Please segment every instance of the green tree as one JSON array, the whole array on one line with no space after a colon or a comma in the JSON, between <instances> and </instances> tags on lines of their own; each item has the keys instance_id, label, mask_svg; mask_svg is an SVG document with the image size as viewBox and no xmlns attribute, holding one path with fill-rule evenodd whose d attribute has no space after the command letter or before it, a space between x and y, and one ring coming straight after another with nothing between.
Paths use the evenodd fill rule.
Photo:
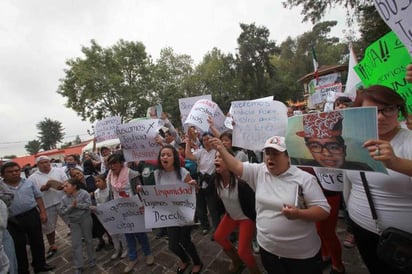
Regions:
<instances>
[{"instance_id":1,"label":"green tree","mask_svg":"<svg viewBox=\"0 0 412 274\"><path fill-rule=\"evenodd\" d=\"M240 84L239 88L240 92L246 96L246 98L251 99L272 95L274 92L275 74L275 70L270 61L271 56L280 51L273 40L269 40L270 31L266 27L262 26L258 27L254 24L240 24L242 31L237 40L238 44L238 53L236 57L237 61L237 67L240 79Z\"/></svg>"},{"instance_id":2,"label":"green tree","mask_svg":"<svg viewBox=\"0 0 412 274\"><path fill-rule=\"evenodd\" d=\"M39 131L38 133L39 135L38 137L41 143L41 145L44 150L48 150L57 148L57 143L61 142L63 138L64 134L62 125L60 121L49 119L51 118L44 118L44 120L39 122L36 126Z\"/></svg>"},{"instance_id":3,"label":"green tree","mask_svg":"<svg viewBox=\"0 0 412 274\"><path fill-rule=\"evenodd\" d=\"M235 60L231 54L225 55L218 48L214 48L204 56L202 62L195 68L194 77L195 85L200 94L208 94L212 95L213 101L219 105L223 112L227 112L229 109L231 100L238 100L242 98L242 96L239 91L239 79L235 67Z\"/></svg>"},{"instance_id":4,"label":"green tree","mask_svg":"<svg viewBox=\"0 0 412 274\"><path fill-rule=\"evenodd\" d=\"M159 103L161 103L164 111L169 114L169 118L175 126L180 125L180 114L178 104L178 99L183 98L188 96L185 81L190 78L193 73L193 59L188 55L175 53L172 48L165 48L161 50L160 57L153 66L152 75L152 83L153 93L152 91L150 101L152 105Z\"/></svg>"},{"instance_id":5,"label":"green tree","mask_svg":"<svg viewBox=\"0 0 412 274\"><path fill-rule=\"evenodd\" d=\"M73 144L80 144L82 142L81 138L77 135L75 139L73 140Z\"/></svg>"},{"instance_id":6,"label":"green tree","mask_svg":"<svg viewBox=\"0 0 412 274\"><path fill-rule=\"evenodd\" d=\"M146 53L144 45L139 42L128 42L121 40L110 48L104 49L92 39L90 47L81 47L85 58L77 58L68 60L66 64L69 68L65 70L65 78L60 79L60 84L57 92L67 99L66 106L74 110L84 120L88 119L91 123L106 117L118 115L123 119L129 119L143 116L149 104L150 93L147 92L151 90L150 84L151 60Z\"/></svg>"},{"instance_id":7,"label":"green tree","mask_svg":"<svg viewBox=\"0 0 412 274\"><path fill-rule=\"evenodd\" d=\"M15 155L6 155L2 158L9 159L13 159L18 157Z\"/></svg>"},{"instance_id":8,"label":"green tree","mask_svg":"<svg viewBox=\"0 0 412 274\"><path fill-rule=\"evenodd\" d=\"M41 147L41 142L38 140L30 140L25 146L26 151L31 155L37 154L40 150L42 146Z\"/></svg>"}]
</instances>

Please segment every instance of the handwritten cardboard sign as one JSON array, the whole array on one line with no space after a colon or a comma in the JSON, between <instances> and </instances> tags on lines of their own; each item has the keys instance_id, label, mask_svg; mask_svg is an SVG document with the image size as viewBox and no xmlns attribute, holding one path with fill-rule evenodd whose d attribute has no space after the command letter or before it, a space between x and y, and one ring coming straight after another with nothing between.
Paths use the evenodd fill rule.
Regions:
<instances>
[{"instance_id":1,"label":"handwritten cardboard sign","mask_svg":"<svg viewBox=\"0 0 412 274\"><path fill-rule=\"evenodd\" d=\"M342 170L326 168L317 167L313 167L315 174L323 189L325 189L330 191L341 192L343 191L343 174Z\"/></svg>"},{"instance_id":2,"label":"handwritten cardboard sign","mask_svg":"<svg viewBox=\"0 0 412 274\"><path fill-rule=\"evenodd\" d=\"M310 91L309 104L310 106L314 106L314 105L326 102L328 97L333 93L342 92L341 73L332 73L325 75L321 76L317 79L314 79L309 82L309 93Z\"/></svg>"},{"instance_id":3,"label":"handwritten cardboard sign","mask_svg":"<svg viewBox=\"0 0 412 274\"><path fill-rule=\"evenodd\" d=\"M200 95L202 96L189 97L185 98L181 98L178 100L179 104L179 108L181 116L181 122L184 128L184 131L187 132L188 126L183 124L186 120L188 115L189 115L190 111L194 105L198 100L204 99L212 101L212 96L210 95Z\"/></svg>"},{"instance_id":4,"label":"handwritten cardboard sign","mask_svg":"<svg viewBox=\"0 0 412 274\"><path fill-rule=\"evenodd\" d=\"M391 29L393 30L408 49L411 56L412 56L412 1L406 0L402 1L386 0L373 0L374 4L377 10L382 18Z\"/></svg>"},{"instance_id":5,"label":"handwritten cardboard sign","mask_svg":"<svg viewBox=\"0 0 412 274\"><path fill-rule=\"evenodd\" d=\"M116 139L118 138L116 132L116 130L117 126L121 124L121 118L118 116L112 116L114 117L109 117L102 120L98 121L97 122L94 129L95 131L95 136L97 140L97 143L107 140Z\"/></svg>"},{"instance_id":6,"label":"handwritten cardboard sign","mask_svg":"<svg viewBox=\"0 0 412 274\"><path fill-rule=\"evenodd\" d=\"M394 90L404 98L409 113L412 113L412 85L405 80L406 69L407 65L411 63L412 59L405 47L396 35L391 31L373 43L366 49L364 57L354 68L356 72L362 81L363 85L366 87L373 85L381 85L386 86Z\"/></svg>"},{"instance_id":7,"label":"handwritten cardboard sign","mask_svg":"<svg viewBox=\"0 0 412 274\"><path fill-rule=\"evenodd\" d=\"M118 234L140 232L144 232L151 231L150 229L146 229L144 219L144 215L140 209L142 205L137 195L129 198L121 198L113 200L107 202L97 206L96 215L99 220L105 228L110 234Z\"/></svg>"},{"instance_id":8,"label":"handwritten cardboard sign","mask_svg":"<svg viewBox=\"0 0 412 274\"><path fill-rule=\"evenodd\" d=\"M231 103L233 117L235 124L233 131L233 146L254 150L261 150L266 140L274 135L285 136L287 127L287 107L282 102L265 100L261 101L254 100L252 101L235 101Z\"/></svg>"},{"instance_id":9,"label":"handwritten cardboard sign","mask_svg":"<svg viewBox=\"0 0 412 274\"><path fill-rule=\"evenodd\" d=\"M207 132L209 129L209 125L207 121L208 117L211 117L214 123L215 128L220 132L225 130L224 122L226 117L225 116L217 104L210 100L204 99L196 101L189 113L184 123L184 125L194 126L203 132Z\"/></svg>"},{"instance_id":10,"label":"handwritten cardboard sign","mask_svg":"<svg viewBox=\"0 0 412 274\"><path fill-rule=\"evenodd\" d=\"M147 186L143 186L143 191L141 194L142 199L145 210L145 222L147 228L155 228L164 227L189 225L193 224L196 205L195 188L187 184L178 183L178 184L163 185Z\"/></svg>"},{"instance_id":11,"label":"handwritten cardboard sign","mask_svg":"<svg viewBox=\"0 0 412 274\"><path fill-rule=\"evenodd\" d=\"M148 119L124 124L118 126L116 132L118 136L122 146L124 155L126 161L145 160L156 159L159 151L161 147L155 142L155 138L158 133L158 129L160 128L159 119Z\"/></svg>"}]
</instances>

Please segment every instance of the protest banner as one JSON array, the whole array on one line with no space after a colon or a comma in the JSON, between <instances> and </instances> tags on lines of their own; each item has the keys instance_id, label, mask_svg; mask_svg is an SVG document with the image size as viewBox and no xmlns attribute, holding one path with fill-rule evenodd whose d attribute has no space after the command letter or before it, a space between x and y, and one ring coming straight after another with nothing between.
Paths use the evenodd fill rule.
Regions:
<instances>
[{"instance_id":1,"label":"protest banner","mask_svg":"<svg viewBox=\"0 0 412 274\"><path fill-rule=\"evenodd\" d=\"M205 99L200 100L196 101L189 113L183 125L190 126L194 126L202 132L206 132L210 129L207 120L210 115L214 123L214 127L220 132L224 131L227 128L224 126L225 116L217 104L212 101Z\"/></svg>"},{"instance_id":2,"label":"protest banner","mask_svg":"<svg viewBox=\"0 0 412 274\"><path fill-rule=\"evenodd\" d=\"M161 147L154 141L160 127L159 123L159 119L147 119L134 122L123 124L118 126L116 132L122 146L125 159L127 161L145 160L156 159L159 151Z\"/></svg>"},{"instance_id":3,"label":"protest banner","mask_svg":"<svg viewBox=\"0 0 412 274\"><path fill-rule=\"evenodd\" d=\"M331 191L340 192L344 191L343 190L343 174L342 170L326 168L317 167L313 167L313 169L315 173L317 178L323 189Z\"/></svg>"},{"instance_id":4,"label":"protest banner","mask_svg":"<svg viewBox=\"0 0 412 274\"><path fill-rule=\"evenodd\" d=\"M408 49L410 55L412 56L412 5L412 1L408 0L409 1L379 0L373 0L374 4L381 17L390 28L396 33L399 38Z\"/></svg>"},{"instance_id":5,"label":"protest banner","mask_svg":"<svg viewBox=\"0 0 412 274\"><path fill-rule=\"evenodd\" d=\"M174 226L190 225L194 223L194 215L196 207L196 203L195 188L187 184L177 183L175 184L161 185L147 186L143 186L143 191L141 192L142 202L145 208L145 223L147 228L154 228Z\"/></svg>"},{"instance_id":6,"label":"protest banner","mask_svg":"<svg viewBox=\"0 0 412 274\"><path fill-rule=\"evenodd\" d=\"M326 102L328 97L335 97L335 93L342 93L341 73L331 73L329 74L320 76L318 79L314 79L309 82L309 91L310 95L309 100L309 105L312 106Z\"/></svg>"},{"instance_id":7,"label":"protest banner","mask_svg":"<svg viewBox=\"0 0 412 274\"><path fill-rule=\"evenodd\" d=\"M99 220L105 228L110 234L119 234L139 232L143 232L152 231L145 227L144 219L144 215L141 209L142 205L137 195L127 198L121 198L112 200L97 206L95 214Z\"/></svg>"},{"instance_id":8,"label":"protest banner","mask_svg":"<svg viewBox=\"0 0 412 274\"><path fill-rule=\"evenodd\" d=\"M366 50L363 59L355 66L355 70L365 87L368 87L372 85L381 85L386 86L398 92L403 98L405 100L408 112L412 114L412 84L408 83L405 78L407 65L411 63L412 59L406 48L395 34L395 33L391 31L370 45Z\"/></svg>"},{"instance_id":9,"label":"protest banner","mask_svg":"<svg viewBox=\"0 0 412 274\"><path fill-rule=\"evenodd\" d=\"M282 102L269 100L263 100L261 101L255 100L249 101L233 101L231 104L233 117L235 124L233 131L233 146L253 150L261 150L266 140L274 135L285 136L287 125L287 107Z\"/></svg>"},{"instance_id":10,"label":"protest banner","mask_svg":"<svg viewBox=\"0 0 412 274\"><path fill-rule=\"evenodd\" d=\"M354 170L373 171L387 173L386 169L383 165L381 161L374 160L370 155L368 150L362 146L366 140L373 139L378 139L377 114L376 107L360 107L358 108L349 108L337 111L309 114L298 116L289 117L288 122L288 128L286 138L286 144L289 156L293 165L302 166L323 167L328 168Z\"/></svg>"},{"instance_id":11,"label":"protest banner","mask_svg":"<svg viewBox=\"0 0 412 274\"><path fill-rule=\"evenodd\" d=\"M185 98L181 98L178 100L179 104L179 108L181 116L181 122L184 128L184 131L187 132L188 126L184 125L184 121L185 122L188 115L189 115L190 111L195 103L199 100L204 99L212 101L212 96L210 95L200 95L202 96L189 97Z\"/></svg>"},{"instance_id":12,"label":"protest banner","mask_svg":"<svg viewBox=\"0 0 412 274\"><path fill-rule=\"evenodd\" d=\"M112 116L96 122L96 124L94 128L96 141L98 143L107 140L115 139L119 137L117 137L116 130L117 126L121 124L121 118L118 116Z\"/></svg>"},{"instance_id":13,"label":"protest banner","mask_svg":"<svg viewBox=\"0 0 412 274\"><path fill-rule=\"evenodd\" d=\"M226 128L234 130L233 129L233 122L234 124L233 117L233 112L232 107L230 107L225 119L224 124ZM269 96L267 97L265 97L252 100L254 101L271 101L273 100L273 96Z\"/></svg>"}]
</instances>

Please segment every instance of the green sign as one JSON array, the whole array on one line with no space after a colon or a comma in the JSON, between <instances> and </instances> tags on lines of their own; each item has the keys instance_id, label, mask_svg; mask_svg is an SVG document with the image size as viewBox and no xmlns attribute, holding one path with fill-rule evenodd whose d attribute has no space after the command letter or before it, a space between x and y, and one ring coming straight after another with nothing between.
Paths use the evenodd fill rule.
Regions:
<instances>
[{"instance_id":1,"label":"green sign","mask_svg":"<svg viewBox=\"0 0 412 274\"><path fill-rule=\"evenodd\" d=\"M408 64L412 63L412 59L407 49L394 32L391 31L373 43L366 49L364 57L354 68L361 80L364 86L368 87L372 85L381 85L389 87L399 93L405 100L408 112L412 114L412 84L405 80L406 68Z\"/></svg>"}]
</instances>

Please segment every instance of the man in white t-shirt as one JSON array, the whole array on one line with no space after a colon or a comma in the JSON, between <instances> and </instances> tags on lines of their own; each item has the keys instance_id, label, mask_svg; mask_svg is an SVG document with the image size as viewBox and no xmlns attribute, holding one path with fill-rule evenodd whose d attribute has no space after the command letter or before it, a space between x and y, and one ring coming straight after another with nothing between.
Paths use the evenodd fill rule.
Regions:
<instances>
[{"instance_id":1,"label":"man in white t-shirt","mask_svg":"<svg viewBox=\"0 0 412 274\"><path fill-rule=\"evenodd\" d=\"M63 190L63 184L68 178L62 168L52 167L48 156L41 156L36 159L38 170L32 174L29 178L33 183L43 194L43 200L45 205L48 218L47 223L43 224L42 229L47 238L49 245L49 250L46 255L47 259L51 257L57 252L57 247L55 243L55 232L61 199L64 194Z\"/></svg>"},{"instance_id":2,"label":"man in white t-shirt","mask_svg":"<svg viewBox=\"0 0 412 274\"><path fill-rule=\"evenodd\" d=\"M260 247L260 253L263 265L268 273L281 273L296 274L301 273L322 274L320 248L321 242L316 230L315 222L327 218L330 208L324 195L314 176L290 165L284 137L274 136L266 141L263 148L264 152L264 163L257 164L238 161L225 148L219 139L213 138L210 142L219 153L229 169L237 176L248 183L256 193L256 212L257 240Z\"/></svg>"}]
</instances>

